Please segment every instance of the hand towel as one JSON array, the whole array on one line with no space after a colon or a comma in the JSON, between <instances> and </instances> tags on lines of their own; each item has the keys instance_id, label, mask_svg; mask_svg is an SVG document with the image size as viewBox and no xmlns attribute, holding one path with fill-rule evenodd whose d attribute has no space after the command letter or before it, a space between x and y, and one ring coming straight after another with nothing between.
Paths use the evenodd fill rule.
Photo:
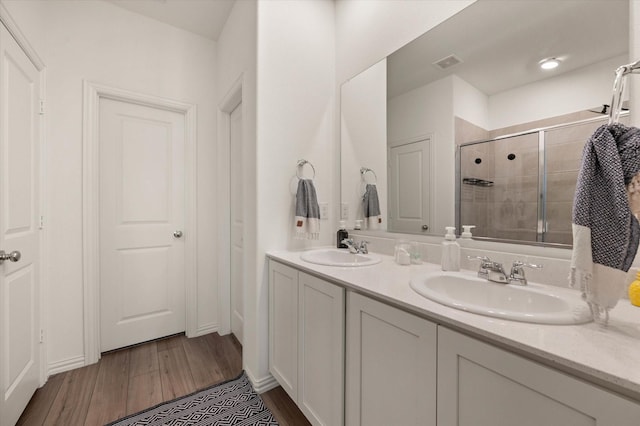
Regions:
<instances>
[{"instance_id":1,"label":"hand towel","mask_svg":"<svg viewBox=\"0 0 640 426\"><path fill-rule=\"evenodd\" d=\"M365 229L378 229L382 221L376 184L367 184L363 198L363 210Z\"/></svg>"},{"instance_id":2,"label":"hand towel","mask_svg":"<svg viewBox=\"0 0 640 426\"><path fill-rule=\"evenodd\" d=\"M591 309L595 321L607 323L609 310L614 307L624 290L626 282L626 275L635 257L640 239L640 225L630 210L626 187L640 170L640 129L627 127L621 124L600 126L586 143L583 152L581 168L578 177L572 215L573 247L570 278L570 285L579 287L585 300Z\"/></svg>"},{"instance_id":3,"label":"hand towel","mask_svg":"<svg viewBox=\"0 0 640 426\"><path fill-rule=\"evenodd\" d=\"M299 179L296 195L295 218L295 238L300 239L306 239L315 240L319 239L320 218L319 207L315 188L312 179Z\"/></svg>"}]
</instances>

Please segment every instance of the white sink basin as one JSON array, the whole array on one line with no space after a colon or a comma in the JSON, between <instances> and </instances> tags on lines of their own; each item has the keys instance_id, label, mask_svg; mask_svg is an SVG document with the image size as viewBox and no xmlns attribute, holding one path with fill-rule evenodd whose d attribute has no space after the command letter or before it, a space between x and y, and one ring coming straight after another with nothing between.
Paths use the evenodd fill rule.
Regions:
<instances>
[{"instance_id":1,"label":"white sink basin","mask_svg":"<svg viewBox=\"0 0 640 426\"><path fill-rule=\"evenodd\" d=\"M510 320L543 324L578 324L590 322L592 318L587 304L583 302L579 294L572 290L532 283L526 286L494 283L477 277L473 272L436 272L421 275L411 280L410 287L419 294L434 301L450 307L478 314Z\"/></svg>"},{"instance_id":2,"label":"white sink basin","mask_svg":"<svg viewBox=\"0 0 640 426\"><path fill-rule=\"evenodd\" d=\"M371 254L354 254L349 252L348 249L319 249L315 250L307 251L301 254L301 259L304 261L316 264L331 266L348 267L356 267L373 265L381 262L381 258Z\"/></svg>"}]
</instances>

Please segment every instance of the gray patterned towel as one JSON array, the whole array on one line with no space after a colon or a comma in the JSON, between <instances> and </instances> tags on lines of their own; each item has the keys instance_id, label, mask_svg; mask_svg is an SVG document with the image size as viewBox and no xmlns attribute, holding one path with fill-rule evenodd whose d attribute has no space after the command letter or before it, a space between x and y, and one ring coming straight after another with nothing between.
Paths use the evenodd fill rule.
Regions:
<instances>
[{"instance_id":1,"label":"gray patterned towel","mask_svg":"<svg viewBox=\"0 0 640 426\"><path fill-rule=\"evenodd\" d=\"M368 229L378 229L382 221L377 188L375 184L367 184L363 198L363 213L365 221L365 227Z\"/></svg>"},{"instance_id":2,"label":"gray patterned towel","mask_svg":"<svg viewBox=\"0 0 640 426\"><path fill-rule=\"evenodd\" d=\"M640 238L640 225L631 212L626 191L626 186L640 169L640 129L627 127L621 124L599 126L584 147L581 167L578 177L572 214L573 246L570 280L571 285L579 287L585 300L589 305L596 321L606 322L609 310L615 306L623 291L626 283L626 273L631 266L636 254Z\"/></svg>"},{"instance_id":3,"label":"gray patterned towel","mask_svg":"<svg viewBox=\"0 0 640 426\"><path fill-rule=\"evenodd\" d=\"M319 238L320 224L320 215L316 192L312 179L300 179L297 186L295 213L295 238L300 239L311 239L316 240Z\"/></svg>"}]
</instances>

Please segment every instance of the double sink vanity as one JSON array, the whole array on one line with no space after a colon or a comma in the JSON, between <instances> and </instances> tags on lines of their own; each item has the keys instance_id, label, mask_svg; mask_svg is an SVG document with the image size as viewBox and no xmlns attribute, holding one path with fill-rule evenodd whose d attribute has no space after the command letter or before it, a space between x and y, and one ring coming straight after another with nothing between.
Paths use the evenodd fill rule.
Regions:
<instances>
[{"instance_id":1,"label":"double sink vanity","mask_svg":"<svg viewBox=\"0 0 640 426\"><path fill-rule=\"evenodd\" d=\"M588 308L575 290L540 284L496 284L478 276L476 271L443 272L438 264L400 266L390 256L327 248L299 252L287 251L269 253L269 370L313 424L336 425L586 425L637 426L640 422L640 311L624 300L612 311L608 327L591 322Z\"/></svg>"}]
</instances>

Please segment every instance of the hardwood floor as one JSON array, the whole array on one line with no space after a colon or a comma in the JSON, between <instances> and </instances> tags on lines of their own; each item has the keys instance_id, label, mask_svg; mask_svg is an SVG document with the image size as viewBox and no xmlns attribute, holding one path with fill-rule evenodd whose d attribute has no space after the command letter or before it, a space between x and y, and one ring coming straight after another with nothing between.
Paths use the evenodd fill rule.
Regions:
<instances>
[{"instance_id":1,"label":"hardwood floor","mask_svg":"<svg viewBox=\"0 0 640 426\"><path fill-rule=\"evenodd\" d=\"M237 377L242 369L242 347L233 335L222 336L214 333L188 340L183 334L104 354L99 363L51 376L46 384L36 392L19 420L18 425L102 426L107 423L157 404L179 397L216 383ZM310 424L280 386L261 395L264 401L281 425L297 426Z\"/></svg>"}]
</instances>

